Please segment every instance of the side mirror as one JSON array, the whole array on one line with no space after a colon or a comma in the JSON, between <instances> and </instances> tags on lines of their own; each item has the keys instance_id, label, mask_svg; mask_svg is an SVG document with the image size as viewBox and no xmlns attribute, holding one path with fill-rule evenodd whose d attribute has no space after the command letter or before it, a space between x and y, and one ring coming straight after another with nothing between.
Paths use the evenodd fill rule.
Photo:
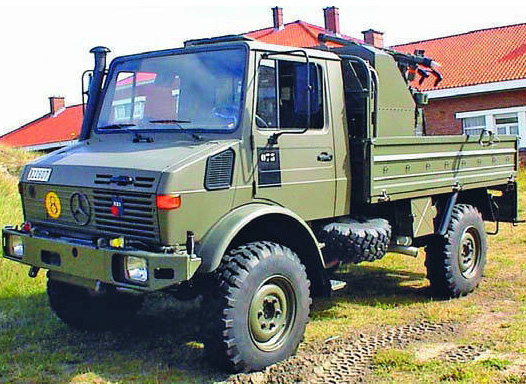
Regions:
<instances>
[{"instance_id":1,"label":"side mirror","mask_svg":"<svg viewBox=\"0 0 526 384\"><path fill-rule=\"evenodd\" d=\"M85 107L87 102L89 91L90 86L93 79L93 70L88 70L84 71L81 77L81 87L82 91L81 95L82 103L82 108L83 114L85 111Z\"/></svg>"},{"instance_id":2,"label":"side mirror","mask_svg":"<svg viewBox=\"0 0 526 384\"><path fill-rule=\"evenodd\" d=\"M261 58L258 64L258 87L257 106L255 119L258 126L266 128L275 127L279 129L268 137L268 146L276 145L280 136L284 134L304 134L311 126L311 105L312 103L311 66L308 54L305 50L299 49L289 51L264 53ZM307 121L304 129L296 130L282 130L279 118L279 112L282 100L296 100L292 94L291 88L281 87L280 80L282 79L281 64L287 61L269 60L269 57L277 55L292 55L292 54L304 56L305 60L304 77L302 78L300 71L288 74L294 77L296 86L300 86L297 90L300 96L305 96L305 104L295 105L297 114L305 111ZM259 108L265 105L267 101L271 101L274 107L270 113L264 113L263 108ZM266 76L263 77L263 69L266 69Z\"/></svg>"}]
</instances>

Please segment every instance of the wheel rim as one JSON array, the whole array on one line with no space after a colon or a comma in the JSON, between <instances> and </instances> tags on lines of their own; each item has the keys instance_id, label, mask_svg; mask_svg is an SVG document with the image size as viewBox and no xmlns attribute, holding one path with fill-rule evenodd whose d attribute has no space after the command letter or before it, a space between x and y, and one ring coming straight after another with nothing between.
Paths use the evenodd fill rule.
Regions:
<instances>
[{"instance_id":1,"label":"wheel rim","mask_svg":"<svg viewBox=\"0 0 526 384\"><path fill-rule=\"evenodd\" d=\"M296 311L296 300L293 288L291 282L285 277L276 275L269 278L259 286L252 298L249 313L249 329L251 337L256 346L260 349L267 352L275 350L281 347L288 337L291 331Z\"/></svg>"},{"instance_id":2,"label":"wheel rim","mask_svg":"<svg viewBox=\"0 0 526 384\"><path fill-rule=\"evenodd\" d=\"M480 237L477 230L473 227L469 227L464 230L461 239L459 257L459 266L461 274L464 278L469 279L476 275L480 259L480 250L481 248Z\"/></svg>"}]
</instances>

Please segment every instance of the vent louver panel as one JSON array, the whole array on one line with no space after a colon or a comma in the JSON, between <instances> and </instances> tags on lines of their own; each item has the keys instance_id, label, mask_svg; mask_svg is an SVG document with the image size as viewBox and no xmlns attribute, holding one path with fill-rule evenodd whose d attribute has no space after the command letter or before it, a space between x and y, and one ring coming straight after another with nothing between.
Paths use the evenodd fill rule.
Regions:
<instances>
[{"instance_id":1,"label":"vent louver panel","mask_svg":"<svg viewBox=\"0 0 526 384\"><path fill-rule=\"evenodd\" d=\"M234 159L234 154L233 150L229 149L208 158L205 177L205 189L212 190L226 189L231 186L233 173Z\"/></svg>"}]
</instances>

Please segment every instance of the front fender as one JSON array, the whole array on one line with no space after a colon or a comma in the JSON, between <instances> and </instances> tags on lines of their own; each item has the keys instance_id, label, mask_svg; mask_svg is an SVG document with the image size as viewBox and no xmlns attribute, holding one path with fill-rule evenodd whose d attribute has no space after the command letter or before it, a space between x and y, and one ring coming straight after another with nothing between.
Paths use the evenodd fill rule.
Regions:
<instances>
[{"instance_id":1,"label":"front fender","mask_svg":"<svg viewBox=\"0 0 526 384\"><path fill-rule=\"evenodd\" d=\"M256 219L269 215L280 215L289 220L293 220L298 223L300 228L304 229L308 238L312 240L312 249L315 249L321 263L321 266L324 267L323 257L317 240L311 229L303 219L291 211L283 207L258 203L253 203L236 208L220 219L206 234L196 249L198 256L203 260L198 272L205 273L214 271L219 265L225 253L236 236L245 227Z\"/></svg>"}]
</instances>

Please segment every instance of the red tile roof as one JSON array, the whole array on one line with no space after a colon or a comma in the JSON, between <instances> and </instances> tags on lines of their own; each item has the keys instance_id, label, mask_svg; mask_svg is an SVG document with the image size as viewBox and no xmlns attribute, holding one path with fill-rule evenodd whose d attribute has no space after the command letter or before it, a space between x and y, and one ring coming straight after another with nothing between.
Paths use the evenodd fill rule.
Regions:
<instances>
[{"instance_id":1,"label":"red tile roof","mask_svg":"<svg viewBox=\"0 0 526 384\"><path fill-rule=\"evenodd\" d=\"M244 35L262 42L280 45L300 47L308 47L319 46L318 36L320 33L329 34L331 33L324 28L298 20L293 22L285 24L284 25L283 29L277 29L272 27L245 33ZM358 42L362 42L362 41L346 35L341 35L342 38ZM327 46L339 46L338 44L326 43Z\"/></svg>"},{"instance_id":2,"label":"red tile roof","mask_svg":"<svg viewBox=\"0 0 526 384\"><path fill-rule=\"evenodd\" d=\"M81 129L82 119L82 105L77 105L68 107L56 116L48 114L0 137L0 144L16 147L38 146L39 145L69 141L77 139Z\"/></svg>"},{"instance_id":3,"label":"red tile roof","mask_svg":"<svg viewBox=\"0 0 526 384\"><path fill-rule=\"evenodd\" d=\"M434 79L430 76L420 87L415 80L414 85L423 90L443 89L526 78L526 23L520 24L479 30L461 34L396 46L392 48L405 53L412 53L417 49L424 49L426 55L441 64L439 71L444 75L444 80L435 88L433 84Z\"/></svg>"}]
</instances>

